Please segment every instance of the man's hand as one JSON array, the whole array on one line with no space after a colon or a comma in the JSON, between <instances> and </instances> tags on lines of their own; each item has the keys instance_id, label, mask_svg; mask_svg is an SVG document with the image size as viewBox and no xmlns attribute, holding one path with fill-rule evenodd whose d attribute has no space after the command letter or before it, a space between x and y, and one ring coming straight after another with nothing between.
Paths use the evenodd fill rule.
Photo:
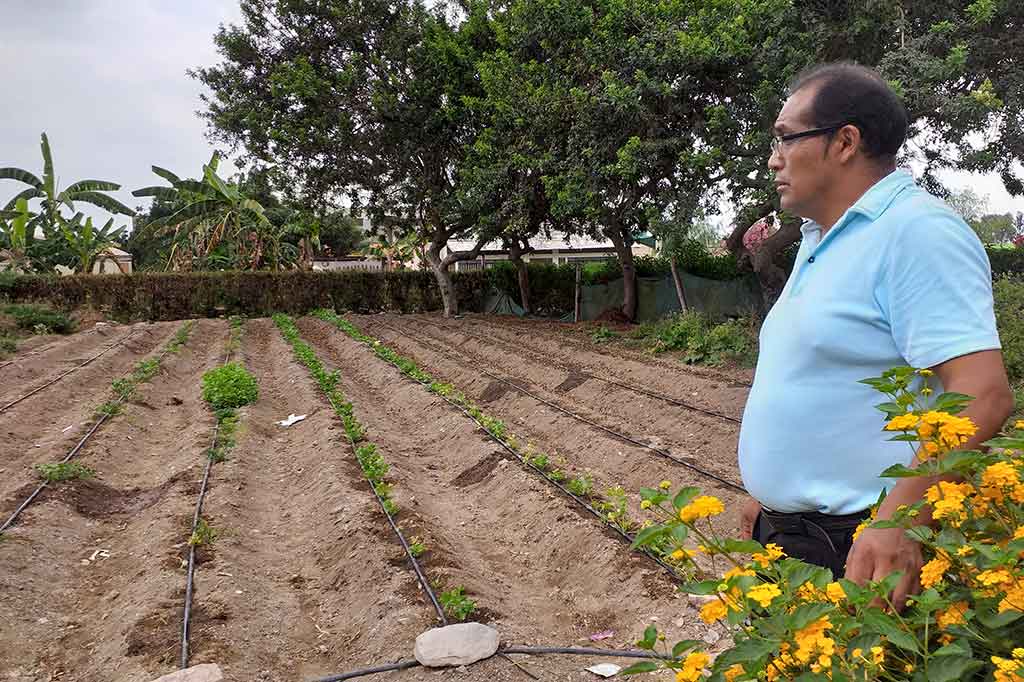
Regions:
<instances>
[{"instance_id":1,"label":"man's hand","mask_svg":"<svg viewBox=\"0 0 1024 682\"><path fill-rule=\"evenodd\" d=\"M754 498L749 498L744 504L740 514L740 526L739 530L741 539L753 539L753 529L758 515L761 509L760 503Z\"/></svg>"},{"instance_id":2,"label":"man's hand","mask_svg":"<svg viewBox=\"0 0 1024 682\"><path fill-rule=\"evenodd\" d=\"M846 568L846 578L858 584L863 584L869 581L880 581L897 570L903 574L890 598L896 611L903 611L908 596L920 592L920 572L923 562L920 544L906 536L904 528L893 528L885 529L865 528L854 543L848 556Z\"/></svg>"}]
</instances>

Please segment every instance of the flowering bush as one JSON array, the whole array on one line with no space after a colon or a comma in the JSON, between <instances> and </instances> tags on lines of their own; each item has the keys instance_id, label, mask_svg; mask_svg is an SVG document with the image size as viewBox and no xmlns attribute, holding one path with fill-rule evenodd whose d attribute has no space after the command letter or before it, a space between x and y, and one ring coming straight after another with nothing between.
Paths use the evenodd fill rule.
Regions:
<instances>
[{"instance_id":1,"label":"flowering bush","mask_svg":"<svg viewBox=\"0 0 1024 682\"><path fill-rule=\"evenodd\" d=\"M715 658L701 650L703 642L687 640L676 643L660 662L646 661L628 669L636 673L666 667L676 671L676 682L766 680L912 680L916 681L991 680L998 682L1024 682L1024 457L1024 421L1017 421L1004 436L988 442L989 452L959 450L977 430L969 418L960 415L971 397L947 392L934 398L930 371L903 367L864 381L890 398L877 407L886 415L885 429L918 450L920 462L915 470L898 464L882 474L888 478L946 475L951 479L928 488L926 501L900 508L892 520L864 522L875 527L900 527L921 544L927 562L920 571L921 593L911 598L902 614L893 609L888 597L901 577L898 572L879 582L859 585L844 579L834 580L830 571L787 557L777 545L720 538L708 520L724 510L720 501L687 487L672 495L663 488L641 490L642 505L659 519L638 534L635 545L666 544L678 560L692 562L697 552L709 557L715 577L686 585L685 592L707 596L699 615L709 626L725 628L733 645ZM654 651L662 639L652 625L637 645ZM914 525L925 504L931 505L934 525Z\"/></svg>"}]
</instances>

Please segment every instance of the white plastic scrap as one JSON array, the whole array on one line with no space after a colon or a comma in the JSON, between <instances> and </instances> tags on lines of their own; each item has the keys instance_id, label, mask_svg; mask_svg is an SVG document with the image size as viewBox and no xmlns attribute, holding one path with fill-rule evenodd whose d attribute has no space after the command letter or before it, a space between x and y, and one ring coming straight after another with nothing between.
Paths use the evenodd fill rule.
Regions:
<instances>
[{"instance_id":1,"label":"white plastic scrap","mask_svg":"<svg viewBox=\"0 0 1024 682\"><path fill-rule=\"evenodd\" d=\"M621 669L621 667L617 665L608 663L602 663L590 667L586 669L588 671L602 677L607 678L615 676Z\"/></svg>"},{"instance_id":2,"label":"white plastic scrap","mask_svg":"<svg viewBox=\"0 0 1024 682\"><path fill-rule=\"evenodd\" d=\"M288 427L298 422L306 419L307 415L300 415L290 414L287 418L281 421L275 422L277 424L284 427Z\"/></svg>"}]
</instances>

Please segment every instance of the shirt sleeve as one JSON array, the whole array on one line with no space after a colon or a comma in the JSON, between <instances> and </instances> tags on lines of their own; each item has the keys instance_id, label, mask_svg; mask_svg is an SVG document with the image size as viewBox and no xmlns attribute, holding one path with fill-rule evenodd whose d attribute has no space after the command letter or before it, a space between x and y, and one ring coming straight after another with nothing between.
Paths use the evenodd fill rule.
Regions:
<instances>
[{"instance_id":1,"label":"shirt sleeve","mask_svg":"<svg viewBox=\"0 0 1024 682\"><path fill-rule=\"evenodd\" d=\"M967 354L1001 348L994 312L990 263L983 246L973 230L955 213L936 201L896 229L887 256L886 290L882 297L895 342L905 360L914 367L927 368Z\"/></svg>"}]
</instances>

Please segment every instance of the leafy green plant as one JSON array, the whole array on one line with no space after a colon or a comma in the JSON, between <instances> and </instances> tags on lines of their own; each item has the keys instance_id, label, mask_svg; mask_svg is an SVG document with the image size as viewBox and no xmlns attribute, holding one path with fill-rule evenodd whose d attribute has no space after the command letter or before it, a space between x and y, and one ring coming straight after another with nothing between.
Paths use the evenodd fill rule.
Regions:
<instances>
[{"instance_id":1,"label":"leafy green plant","mask_svg":"<svg viewBox=\"0 0 1024 682\"><path fill-rule=\"evenodd\" d=\"M567 485L568 490L579 497L586 497L590 496L593 490L593 483L591 475L587 473L575 476Z\"/></svg>"},{"instance_id":2,"label":"leafy green plant","mask_svg":"<svg viewBox=\"0 0 1024 682\"><path fill-rule=\"evenodd\" d=\"M417 558L424 554L426 550L426 545L417 537L413 537L410 542L409 545L410 554L415 558Z\"/></svg>"},{"instance_id":3,"label":"leafy green plant","mask_svg":"<svg viewBox=\"0 0 1024 682\"><path fill-rule=\"evenodd\" d=\"M438 597L443 609L450 619L462 622L466 620L476 609L476 603L467 596L463 587L459 586L443 592Z\"/></svg>"},{"instance_id":4,"label":"leafy green plant","mask_svg":"<svg viewBox=\"0 0 1024 682\"><path fill-rule=\"evenodd\" d=\"M3 307L3 312L13 318L18 327L36 333L40 326L44 329L43 333L52 332L62 334L70 334L76 329L76 323L72 318L64 313L42 304L10 304Z\"/></svg>"},{"instance_id":5,"label":"leafy green plant","mask_svg":"<svg viewBox=\"0 0 1024 682\"><path fill-rule=\"evenodd\" d=\"M590 334L591 338L594 343L603 343L609 340L617 338L621 336L618 332L614 332L602 324Z\"/></svg>"},{"instance_id":6,"label":"leafy green plant","mask_svg":"<svg viewBox=\"0 0 1024 682\"><path fill-rule=\"evenodd\" d=\"M236 408L255 402L258 397L258 385L254 376L239 363L228 363L208 371L202 377L202 398L215 409L230 408Z\"/></svg>"},{"instance_id":7,"label":"leafy green plant","mask_svg":"<svg viewBox=\"0 0 1024 682\"><path fill-rule=\"evenodd\" d=\"M112 417L122 413L123 409L121 402L115 400L111 400L104 403L99 406L96 411L96 415L104 415L108 417Z\"/></svg>"},{"instance_id":8,"label":"leafy green plant","mask_svg":"<svg viewBox=\"0 0 1024 682\"><path fill-rule=\"evenodd\" d=\"M36 470L39 475L48 482L52 483L65 481L91 478L95 476L94 470L77 462L71 461L70 462L50 463L41 463L36 465Z\"/></svg>"},{"instance_id":9,"label":"leafy green plant","mask_svg":"<svg viewBox=\"0 0 1024 682\"><path fill-rule=\"evenodd\" d=\"M207 546L213 543L218 536L218 531L208 524L205 519L201 518L200 519L188 540L188 545L197 547L202 546Z\"/></svg>"},{"instance_id":10,"label":"leafy green plant","mask_svg":"<svg viewBox=\"0 0 1024 682\"><path fill-rule=\"evenodd\" d=\"M606 499L595 506L604 516L608 522L626 533L630 533L639 525L630 517L628 506L628 500L625 490L619 485L606 490Z\"/></svg>"}]
</instances>

